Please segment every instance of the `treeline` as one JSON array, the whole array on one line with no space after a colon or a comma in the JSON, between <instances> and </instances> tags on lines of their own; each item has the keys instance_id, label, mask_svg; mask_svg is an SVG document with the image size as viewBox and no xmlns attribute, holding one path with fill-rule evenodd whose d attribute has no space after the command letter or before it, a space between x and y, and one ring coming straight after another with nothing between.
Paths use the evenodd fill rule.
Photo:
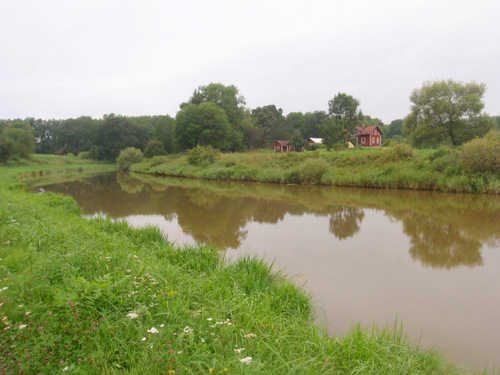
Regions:
<instances>
[{"instance_id":1,"label":"treeline","mask_svg":"<svg viewBox=\"0 0 500 375\"><path fill-rule=\"evenodd\" d=\"M377 125L382 132L385 145L389 141L408 142L420 147L433 147L443 144L458 145L485 134L490 129L498 126L498 120L481 114L484 86L478 85L479 93L474 93L474 117L463 120L459 112L453 122L435 124L447 113L433 113L437 120L433 122L425 117L433 103L422 103L421 97L430 90L426 85L413 93L411 99L415 104L407 118L394 120L388 126L377 118L373 118L362 113L359 100L344 93L338 93L328 104L328 111L292 112L285 116L282 109L269 105L253 109L245 108L245 100L235 85L225 86L218 82L197 88L187 102L180 104L180 109L175 118L168 115L131 117L109 114L100 119L94 119L86 116L61 120L46 120L33 118L9 120L0 120L0 162L8 160L12 157L28 157L31 152L49 154L61 151L76 154L85 152L85 156L97 160L115 161L121 150L130 147L140 149L146 157L185 151L200 145L213 147L222 151L234 152L271 147L276 140L289 140L297 149L307 147L307 138L322 138L326 148L343 148L355 132L356 126ZM467 114L471 113L463 99L460 104ZM445 89L456 82L444 82ZM474 118L480 118L479 126L474 122ZM456 108L450 108L449 112L457 113ZM450 96L450 102L456 102L456 98ZM442 97L442 89L435 97ZM466 94L458 94L460 100Z\"/></svg>"}]
</instances>

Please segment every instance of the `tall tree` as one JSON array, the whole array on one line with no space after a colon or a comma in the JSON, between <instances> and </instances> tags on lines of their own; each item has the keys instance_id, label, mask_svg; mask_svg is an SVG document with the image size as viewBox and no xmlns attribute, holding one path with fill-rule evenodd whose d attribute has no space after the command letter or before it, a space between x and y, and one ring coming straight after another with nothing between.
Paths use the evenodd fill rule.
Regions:
<instances>
[{"instance_id":1,"label":"tall tree","mask_svg":"<svg viewBox=\"0 0 500 375\"><path fill-rule=\"evenodd\" d=\"M7 161L11 157L16 156L24 158L30 158L32 153L35 151L35 145L33 133L29 122L23 120L18 119L2 122L0 125L0 161Z\"/></svg>"},{"instance_id":2,"label":"tall tree","mask_svg":"<svg viewBox=\"0 0 500 375\"><path fill-rule=\"evenodd\" d=\"M231 146L231 139L233 130L229 122L225 111L212 102L203 102L200 104L191 104L184 106L182 110L177 113L173 133L174 139L179 149L184 150L190 149L198 145L211 146L220 150L228 150Z\"/></svg>"},{"instance_id":3,"label":"tall tree","mask_svg":"<svg viewBox=\"0 0 500 375\"><path fill-rule=\"evenodd\" d=\"M346 133L346 137L355 133L355 127L359 125L363 115L359 108L360 102L352 96L342 93L338 93L334 98L329 101L329 113L330 117L334 118Z\"/></svg>"},{"instance_id":4,"label":"tall tree","mask_svg":"<svg viewBox=\"0 0 500 375\"><path fill-rule=\"evenodd\" d=\"M413 91L410 97L412 103L411 112L404 120L404 131L411 136L412 142L415 146L436 146L440 144L449 144L456 146L477 136L483 135L495 125L493 119L480 112L484 109L483 96L486 89L486 85L473 82L469 83L463 83L450 80L441 80L432 82L425 82L421 88Z\"/></svg>"},{"instance_id":5,"label":"tall tree","mask_svg":"<svg viewBox=\"0 0 500 375\"><path fill-rule=\"evenodd\" d=\"M180 105L181 109L191 104L199 105L205 102L211 102L220 108L223 109L231 126L234 130L231 134L230 140L231 144L230 148L233 150L241 149L245 130L245 125L243 122L245 118L245 99L239 92L238 88L233 85L226 86L220 83L210 83L209 85L199 86L194 92L188 102L185 102Z\"/></svg>"},{"instance_id":6,"label":"tall tree","mask_svg":"<svg viewBox=\"0 0 500 375\"><path fill-rule=\"evenodd\" d=\"M292 132L288 129L282 109L278 109L275 105L269 105L257 108L252 110L252 117L260 135L256 146L263 147L269 147L277 140L286 140L291 136Z\"/></svg>"}]
</instances>

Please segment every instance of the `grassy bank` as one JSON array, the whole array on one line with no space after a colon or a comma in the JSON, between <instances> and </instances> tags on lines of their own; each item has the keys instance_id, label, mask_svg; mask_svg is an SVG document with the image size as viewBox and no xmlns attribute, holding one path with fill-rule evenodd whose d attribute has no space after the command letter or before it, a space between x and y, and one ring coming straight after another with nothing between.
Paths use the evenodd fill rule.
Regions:
<instances>
[{"instance_id":1,"label":"grassy bank","mask_svg":"<svg viewBox=\"0 0 500 375\"><path fill-rule=\"evenodd\" d=\"M172 176L179 176L209 179L268 182L279 183L306 184L318 184L335 186L404 189L427 190L453 192L476 192L497 194L500 190L499 175L492 173L470 173L459 165L457 151L452 149L424 150L413 150L403 147L386 149L360 149L337 152L333 151L329 152L324 149L299 153L276 154L271 151L248 153L223 154L213 163L190 164L186 155L163 156L145 160L141 163L131 166L132 171Z\"/></svg>"},{"instance_id":2,"label":"grassy bank","mask_svg":"<svg viewBox=\"0 0 500 375\"><path fill-rule=\"evenodd\" d=\"M154 227L136 231L125 224L102 219L84 220L73 199L50 194L31 194L24 192L16 176L42 170L46 167L40 164L0 168L0 317L2 324L0 335L0 372L35 374L52 374L62 372L77 374L350 374L457 374L435 351L425 351L411 344L399 327L378 330L356 327L345 337L332 338L312 321L311 301L308 295L285 279L260 260L246 259L227 265L219 252L206 248L173 248ZM80 165L83 170L92 169L92 165ZM46 170L58 170L49 163Z\"/></svg>"}]
</instances>

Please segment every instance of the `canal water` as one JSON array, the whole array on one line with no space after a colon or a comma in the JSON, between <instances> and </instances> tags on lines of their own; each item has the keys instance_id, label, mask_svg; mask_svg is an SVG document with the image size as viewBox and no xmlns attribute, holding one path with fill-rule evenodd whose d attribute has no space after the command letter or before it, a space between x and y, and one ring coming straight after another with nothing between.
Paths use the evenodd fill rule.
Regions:
<instances>
[{"instance_id":1,"label":"canal water","mask_svg":"<svg viewBox=\"0 0 500 375\"><path fill-rule=\"evenodd\" d=\"M385 327L403 323L403 328L415 344L439 350L451 361L460 363L468 370L491 370L494 365L500 366L500 197L494 196L366 189L343 189L328 187L277 185L234 182L219 182L156 177L137 174L105 174L63 182L46 181L30 187L34 191L51 191L73 196L87 216L102 215L117 220L125 220L134 226L154 225L159 227L169 240L178 244L204 244L224 250L229 260L250 254L267 260L298 284L311 291L317 310L317 319L328 328L331 335L343 335L353 325Z\"/></svg>"}]
</instances>

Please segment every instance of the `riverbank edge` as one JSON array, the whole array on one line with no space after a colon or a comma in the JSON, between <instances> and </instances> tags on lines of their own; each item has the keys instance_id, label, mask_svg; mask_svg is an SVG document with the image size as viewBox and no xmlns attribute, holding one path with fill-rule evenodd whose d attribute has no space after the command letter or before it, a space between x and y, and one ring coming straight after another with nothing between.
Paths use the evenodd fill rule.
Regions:
<instances>
[{"instance_id":1,"label":"riverbank edge","mask_svg":"<svg viewBox=\"0 0 500 375\"><path fill-rule=\"evenodd\" d=\"M457 166L453 150L413 150L410 156L400 157L390 149L365 149L343 152L320 150L297 153L274 153L270 151L220 154L219 159L211 163L206 162L195 165L189 163L187 155L173 155L154 157L132 165L129 169L134 172L173 177L184 177L213 180L243 181L285 184L301 184L346 187L388 189L423 190L456 193L479 193L496 195L500 193L500 183L499 176L488 174L469 174Z\"/></svg>"},{"instance_id":2,"label":"riverbank edge","mask_svg":"<svg viewBox=\"0 0 500 375\"><path fill-rule=\"evenodd\" d=\"M30 167L0 167L2 200L0 215L2 245L0 266L3 276L0 286L0 313L4 327L0 347L0 363L14 371L51 373L65 369L75 373L213 373L304 373L308 374L387 373L395 372L449 374L459 372L435 351L422 350L410 342L398 325L383 330L355 327L346 337L330 339L322 327L313 322L310 296L258 259L245 259L230 265L224 263L221 253L207 248L174 248L154 229L135 230L122 223L114 223L106 219L84 220L74 200L52 194L31 194L24 192L15 177L29 172ZM163 295L154 297L144 292L150 287L163 291ZM156 352L151 349L159 344L159 337L169 340ZM169 334L162 337L163 325L168 326ZM136 294L137 284L146 287Z\"/></svg>"}]
</instances>

